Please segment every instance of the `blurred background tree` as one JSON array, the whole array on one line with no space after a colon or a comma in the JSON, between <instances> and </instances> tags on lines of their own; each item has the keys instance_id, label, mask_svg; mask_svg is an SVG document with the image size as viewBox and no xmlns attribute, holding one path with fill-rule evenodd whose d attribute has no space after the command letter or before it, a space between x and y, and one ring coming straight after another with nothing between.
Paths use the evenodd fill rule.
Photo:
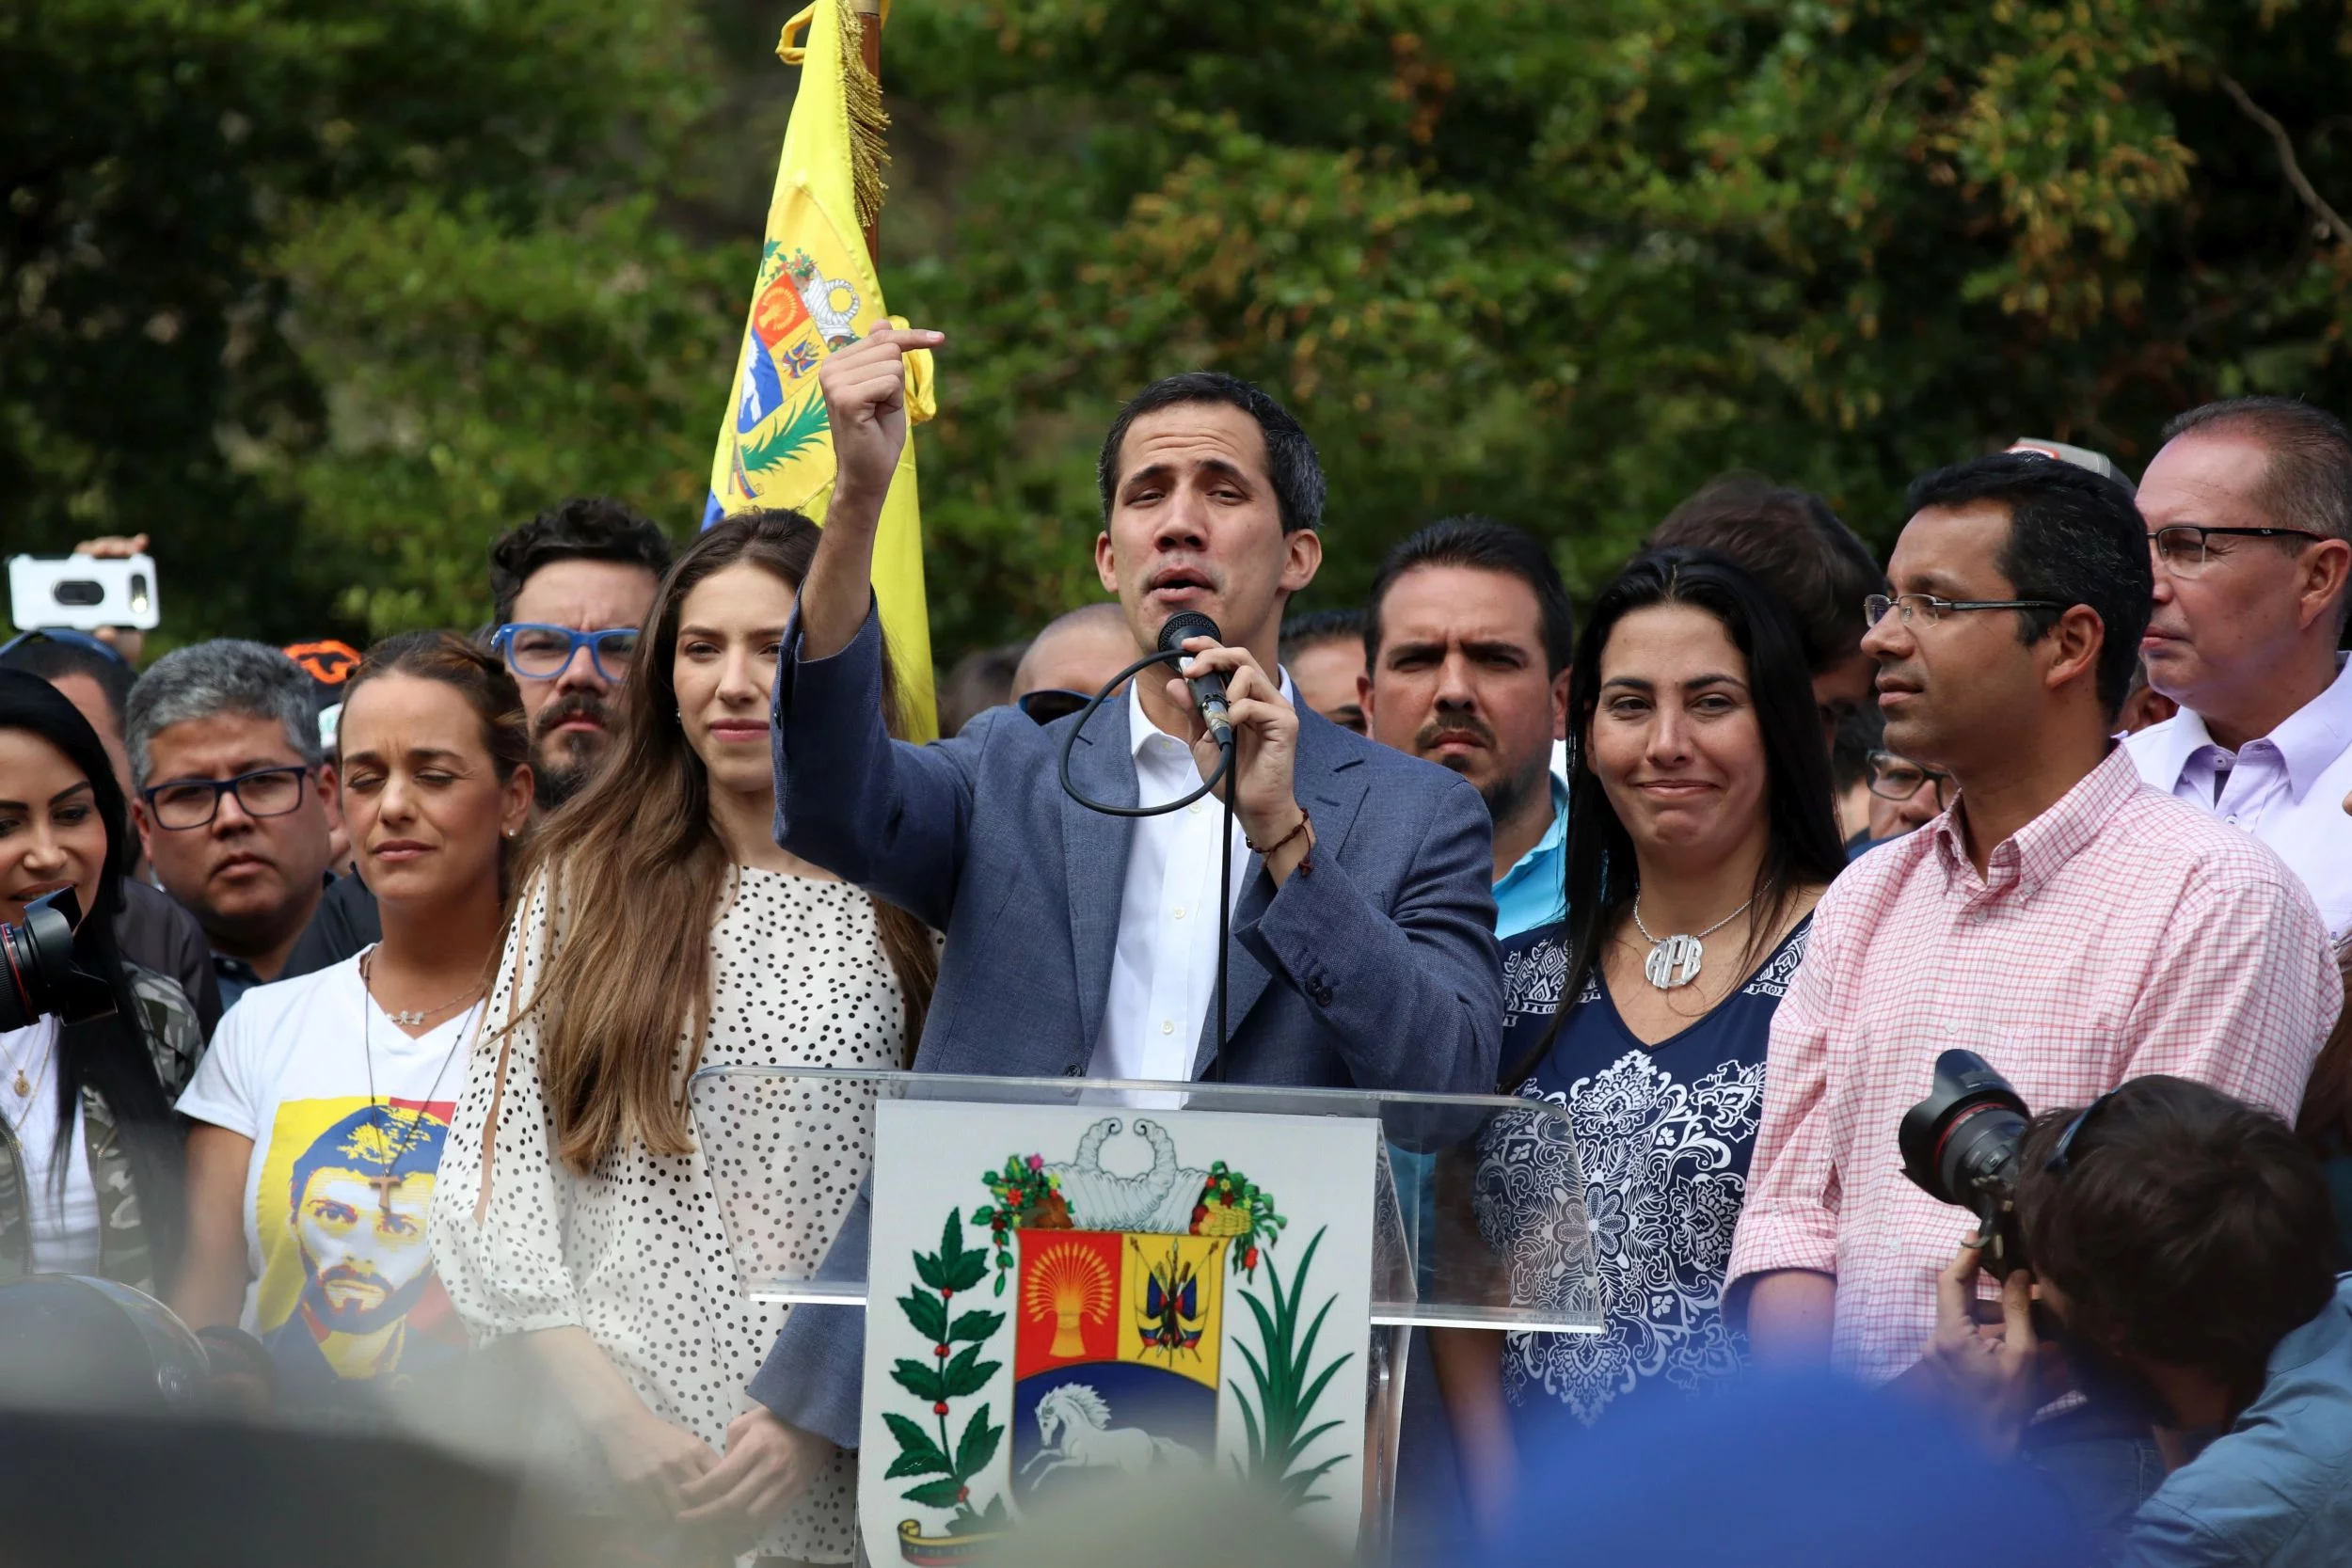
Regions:
<instances>
[{"instance_id":1,"label":"blurred background tree","mask_svg":"<svg viewBox=\"0 0 2352 1568\"><path fill-rule=\"evenodd\" d=\"M2100 447L2137 472L2167 415L2221 392L2280 390L2351 413L2352 0L2115 0L2056 6L1682 0L899 0L884 50L895 131L883 270L894 309L953 333L923 454L934 643L943 663L1092 596L1093 448L1119 399L1153 374L1206 363L1265 382L1314 433L1334 482L1319 603L1359 594L1384 546L1438 514L1479 509L1546 534L1575 586L1593 587L1673 502L1719 469L1745 466L1822 490L1867 538L1886 544L1910 474L2032 433ZM793 79L770 54L786 5L628 0L46 1L1 19L0 532L13 550L142 527L156 535L170 634L371 635L407 625L480 621L486 540L565 492L612 492L688 531L696 518Z\"/></svg>"}]
</instances>

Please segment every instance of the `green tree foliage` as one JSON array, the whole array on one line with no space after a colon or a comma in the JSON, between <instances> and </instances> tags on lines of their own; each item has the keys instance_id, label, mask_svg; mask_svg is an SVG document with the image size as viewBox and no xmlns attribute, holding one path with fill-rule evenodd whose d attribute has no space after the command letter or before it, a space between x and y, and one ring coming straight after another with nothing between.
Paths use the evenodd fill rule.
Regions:
<instances>
[{"instance_id":1,"label":"green tree foliage","mask_svg":"<svg viewBox=\"0 0 2352 1568\"><path fill-rule=\"evenodd\" d=\"M549 496L601 482L653 501L684 491L679 409L726 356L696 310L715 311L711 258L651 228L642 197L714 94L699 34L632 0L44 0L0 10L0 532L12 547L56 549L91 532L148 531L156 538L168 632L176 638L232 629L276 639L478 616L483 528L533 512Z\"/></svg>"},{"instance_id":2,"label":"green tree foliage","mask_svg":"<svg viewBox=\"0 0 2352 1568\"><path fill-rule=\"evenodd\" d=\"M898 0L884 48L897 158L883 250L893 309L953 333L922 454L935 642L944 657L1024 631L1095 588L1093 447L1119 399L1152 375L1208 363L1264 381L1301 412L1333 476L1323 603L1359 594L1383 546L1434 515L1477 508L1544 531L1577 584L1591 587L1675 500L1713 471L1742 465L1821 489L1869 537L1890 539L1907 476L2025 433L2073 438L2140 466L2165 416L2220 392L2285 390L2352 412L2352 242L2295 188L2352 211L2352 0L2092 0L2058 5L1780 0ZM364 632L482 616L481 548L492 533L564 492L608 490L691 529L743 307L792 76L767 54L786 6L710 0L692 9L617 0L44 1L0 15L0 532L12 549L147 527L164 559L171 631Z\"/></svg>"},{"instance_id":3,"label":"green tree foliage","mask_svg":"<svg viewBox=\"0 0 2352 1568\"><path fill-rule=\"evenodd\" d=\"M2296 392L2352 413L2352 235L2322 235L2283 175L2279 148L2227 95L2225 74L2284 124L2305 174L2352 209L2352 6L2114 0L2061 6L1636 0L1329 0L1293 4L907 4L893 40L893 86L953 125L961 225L940 259L898 286L901 307L954 332L926 481L926 519L957 572L936 590L969 642L1017 629L1059 598L1094 591L1078 562L1096 521L1087 460L1116 398L1149 376L1210 362L1279 388L1315 435L1334 481L1321 601L1359 594L1383 546L1437 514L1482 509L1548 534L1575 583L1591 586L1697 481L1740 465L1820 489L1869 537L1890 540L1907 477L2026 433L2074 439L2141 465L2165 417L2218 393Z\"/></svg>"}]
</instances>

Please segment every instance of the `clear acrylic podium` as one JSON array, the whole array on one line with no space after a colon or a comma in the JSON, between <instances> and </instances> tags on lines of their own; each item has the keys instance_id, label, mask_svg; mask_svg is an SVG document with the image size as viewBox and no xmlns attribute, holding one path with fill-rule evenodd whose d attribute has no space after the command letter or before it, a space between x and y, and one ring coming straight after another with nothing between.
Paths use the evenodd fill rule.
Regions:
<instances>
[{"instance_id":1,"label":"clear acrylic podium","mask_svg":"<svg viewBox=\"0 0 2352 1568\"><path fill-rule=\"evenodd\" d=\"M1058 1078L997 1078L883 1071L734 1067L703 1069L690 1084L691 1105L742 1289L755 1300L866 1307L867 1258L845 1245L820 1249L768 1238L806 1232L771 1223L794 1202L784 1172L819 1148L838 1173L864 1181L870 1168L874 1107L884 1100L983 1105L1021 1104L1356 1118L1377 1121L1369 1376L1365 1387L1369 1475L1361 1539L1367 1559L1381 1557L1390 1532L1407 1346L1413 1328L1451 1327L1554 1333L1597 1333L1601 1313L1581 1167L1569 1121L1557 1106L1525 1099Z\"/></svg>"}]
</instances>

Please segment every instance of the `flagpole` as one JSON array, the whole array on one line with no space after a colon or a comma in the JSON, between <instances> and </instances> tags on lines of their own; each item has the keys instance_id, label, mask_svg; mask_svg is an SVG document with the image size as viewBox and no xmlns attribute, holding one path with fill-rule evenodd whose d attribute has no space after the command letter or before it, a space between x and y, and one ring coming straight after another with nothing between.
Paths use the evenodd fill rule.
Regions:
<instances>
[{"instance_id":1,"label":"flagpole","mask_svg":"<svg viewBox=\"0 0 2352 1568\"><path fill-rule=\"evenodd\" d=\"M853 0L852 8L859 20L860 48L864 65L880 89L882 78L882 0ZM879 214L865 227L865 237L871 264L879 271Z\"/></svg>"}]
</instances>

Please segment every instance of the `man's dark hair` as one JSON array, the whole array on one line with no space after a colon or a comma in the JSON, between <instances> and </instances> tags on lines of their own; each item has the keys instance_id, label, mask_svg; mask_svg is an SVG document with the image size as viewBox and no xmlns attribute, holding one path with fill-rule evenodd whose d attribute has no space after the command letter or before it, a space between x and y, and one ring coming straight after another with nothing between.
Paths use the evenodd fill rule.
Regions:
<instances>
[{"instance_id":1,"label":"man's dark hair","mask_svg":"<svg viewBox=\"0 0 2352 1568\"><path fill-rule=\"evenodd\" d=\"M585 559L642 566L658 579L668 570L672 558L672 544L660 526L617 501L603 498L570 498L504 534L491 546L490 579L495 604L495 625L510 623L515 602L527 579L541 568L562 560Z\"/></svg>"},{"instance_id":2,"label":"man's dark hair","mask_svg":"<svg viewBox=\"0 0 2352 1568\"><path fill-rule=\"evenodd\" d=\"M1998 501L2010 511L2010 530L1994 561L2016 598L2050 600L2062 607L2087 606L2097 613L2105 635L2096 666L2096 694L2109 720L2122 710L2153 607L2153 578L2145 525L2130 493L2116 482L2071 463L2026 451L1983 456L1929 473L1913 482L1906 499L1910 511L1960 508L1980 501ZM2016 610L2021 642L2030 645L2052 630L2064 610Z\"/></svg>"},{"instance_id":3,"label":"man's dark hair","mask_svg":"<svg viewBox=\"0 0 2352 1568\"><path fill-rule=\"evenodd\" d=\"M2300 401L2270 396L2249 396L2210 403L2176 417L2161 432L2167 442L2192 432L2244 436L2265 448L2270 457L2257 499L2272 526L2307 529L2333 538L2352 540L2352 432L2334 415Z\"/></svg>"},{"instance_id":4,"label":"man's dark hair","mask_svg":"<svg viewBox=\"0 0 2352 1568\"><path fill-rule=\"evenodd\" d=\"M1711 549L1732 560L1781 601L1797 626L1808 666L1816 676L1856 655L1865 629L1863 600L1885 588L1884 575L1866 546L1816 493L1775 484L1763 474L1738 470L1719 476L1677 506L1646 539L1644 548L1689 547Z\"/></svg>"},{"instance_id":5,"label":"man's dark hair","mask_svg":"<svg viewBox=\"0 0 2352 1568\"><path fill-rule=\"evenodd\" d=\"M2283 1336L2320 1313L2334 1296L2334 1219L2328 1186L2316 1159L2279 1117L2189 1080L2157 1074L2125 1083L2084 1121L2072 1142L2064 1170L2045 1168L2074 1110L2055 1108L2036 1117L2022 1142L2017 1206L2027 1255L2037 1274L2064 1293L2069 1331L2095 1348L2218 1374L2243 1404L2262 1386L2270 1353Z\"/></svg>"},{"instance_id":6,"label":"man's dark hair","mask_svg":"<svg viewBox=\"0 0 2352 1568\"><path fill-rule=\"evenodd\" d=\"M1430 523L1393 547L1383 561L1372 584L1363 622L1367 667L1376 666L1382 637L1382 610L1386 594L1405 574L1422 567L1462 567L1495 572L1518 578L1530 588L1536 599L1547 674L1555 675L1567 667L1574 653L1576 631L1573 610L1562 578L1545 546L1526 531L1484 515L1465 515Z\"/></svg>"},{"instance_id":7,"label":"man's dark hair","mask_svg":"<svg viewBox=\"0 0 2352 1568\"><path fill-rule=\"evenodd\" d=\"M113 715L117 740L125 738L128 700L135 676L129 664L120 657L74 641L32 635L20 641L0 657L0 667L22 670L54 684L61 677L79 674L91 679L104 695Z\"/></svg>"},{"instance_id":8,"label":"man's dark hair","mask_svg":"<svg viewBox=\"0 0 2352 1568\"><path fill-rule=\"evenodd\" d=\"M1831 771L1834 787L1840 795L1867 779L1869 769L1868 755L1883 746L1884 716L1873 704L1838 716L1831 749Z\"/></svg>"},{"instance_id":9,"label":"man's dark hair","mask_svg":"<svg viewBox=\"0 0 2352 1568\"><path fill-rule=\"evenodd\" d=\"M1032 642L1027 638L972 652L958 660L939 682L937 692L937 717L941 739L952 737L977 714L1010 702L1018 666Z\"/></svg>"},{"instance_id":10,"label":"man's dark hair","mask_svg":"<svg viewBox=\"0 0 2352 1568\"><path fill-rule=\"evenodd\" d=\"M1111 515L1120 476L1120 465L1124 437L1135 420L1165 408L1190 404L1222 404L1241 409L1258 423L1266 449L1267 479L1274 492L1284 532L1318 528L1326 498L1326 483L1313 444L1296 420L1273 397L1255 385L1220 372L1195 371L1166 377L1142 389L1119 411L1104 439L1098 460L1098 487L1105 523Z\"/></svg>"},{"instance_id":11,"label":"man's dark hair","mask_svg":"<svg viewBox=\"0 0 2352 1568\"><path fill-rule=\"evenodd\" d=\"M1362 610L1342 608L1325 610L1290 617L1281 626L1278 656L1286 662L1295 654L1327 642L1343 641L1360 644L1364 634L1366 615Z\"/></svg>"}]
</instances>

